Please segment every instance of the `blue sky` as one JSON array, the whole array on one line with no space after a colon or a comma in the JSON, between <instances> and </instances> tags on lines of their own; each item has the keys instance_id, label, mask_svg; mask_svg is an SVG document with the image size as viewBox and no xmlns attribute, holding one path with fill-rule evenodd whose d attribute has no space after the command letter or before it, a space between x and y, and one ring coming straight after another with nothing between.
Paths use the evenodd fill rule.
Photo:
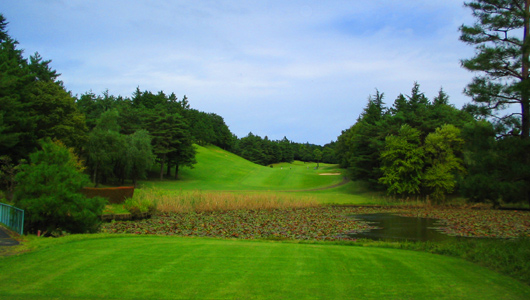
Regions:
<instances>
[{"instance_id":1,"label":"blue sky","mask_svg":"<svg viewBox=\"0 0 530 300\"><path fill-rule=\"evenodd\" d=\"M5 0L0 3L0 12L7 18L9 34L19 41L27 56L37 51L46 59L52 59L51 66L62 74L60 78L68 89L79 95L89 91L99 94L108 89L110 94L130 97L138 85L143 90L173 92L180 98L186 94L193 108L222 116L232 132L241 138L250 132L273 139L282 139L285 135L294 142L324 144L336 139L341 131L353 125L366 104L368 96L375 93L376 88L385 94L385 102L390 106L400 93L408 94L416 80L423 91L431 100L442 87L449 94L451 103L458 107L471 101L461 92L474 75L460 67L460 59L472 57L473 49L459 41L458 26L474 22L461 0L399 0L301 1L240 1L102 0Z\"/></svg>"}]
</instances>

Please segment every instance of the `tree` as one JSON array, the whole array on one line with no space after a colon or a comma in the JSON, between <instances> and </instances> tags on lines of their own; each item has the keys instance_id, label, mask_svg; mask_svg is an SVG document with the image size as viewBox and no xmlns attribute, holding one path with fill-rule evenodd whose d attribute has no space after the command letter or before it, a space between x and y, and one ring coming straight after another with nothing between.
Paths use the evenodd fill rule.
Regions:
<instances>
[{"instance_id":1,"label":"tree","mask_svg":"<svg viewBox=\"0 0 530 300\"><path fill-rule=\"evenodd\" d=\"M529 139L530 127L530 80L529 76L530 60L530 0L475 0L464 4L472 10L473 16L478 20L471 26L462 25L460 29L462 42L475 46L476 54L473 58L461 60L462 66L470 71L482 73L475 77L465 90L466 95L471 96L476 105L474 109L478 114L497 117L503 123L512 123L514 116L520 116L519 120L516 124L515 132L525 139ZM496 116L496 112L506 109L514 104L520 105L520 112L500 117Z\"/></svg>"},{"instance_id":2,"label":"tree","mask_svg":"<svg viewBox=\"0 0 530 300\"><path fill-rule=\"evenodd\" d=\"M464 149L464 158L467 168L467 172L460 182L460 192L474 202L490 202L497 206L504 203L528 201L529 188L528 179L530 175L530 165L526 163L527 159L530 140L521 138L517 136L509 136L497 138L494 126L489 122L482 120L468 125L461 131L466 141Z\"/></svg>"},{"instance_id":3,"label":"tree","mask_svg":"<svg viewBox=\"0 0 530 300\"><path fill-rule=\"evenodd\" d=\"M449 124L438 128L434 133L430 133L426 138L424 144L425 162L426 166L425 171L422 177L423 185L426 189L426 193L432 196L435 201L440 201L445 199L445 195L454 191L457 181L457 176L464 172L463 160L460 158L463 148L464 141L461 136L459 129L453 125Z\"/></svg>"},{"instance_id":4,"label":"tree","mask_svg":"<svg viewBox=\"0 0 530 300\"><path fill-rule=\"evenodd\" d=\"M421 146L420 131L406 124L399 129L397 135L388 136L385 140L385 146L384 150L381 154L382 165L381 170L384 175L378 180L386 186L389 194L406 195L416 195L420 193L421 189L421 178L424 165L424 151Z\"/></svg>"},{"instance_id":5,"label":"tree","mask_svg":"<svg viewBox=\"0 0 530 300\"><path fill-rule=\"evenodd\" d=\"M92 169L93 178L93 182L97 188L102 178L111 177L114 170L114 162L119 159L124 159L123 155L123 151L125 148L125 141L119 132L118 117L118 112L115 110L104 112L98 120L96 127L90 132L86 148L88 153L89 163Z\"/></svg>"},{"instance_id":6,"label":"tree","mask_svg":"<svg viewBox=\"0 0 530 300\"><path fill-rule=\"evenodd\" d=\"M323 154L321 150L317 148L313 152L313 156L317 163L317 169L319 168L319 164L322 159Z\"/></svg>"},{"instance_id":7,"label":"tree","mask_svg":"<svg viewBox=\"0 0 530 300\"><path fill-rule=\"evenodd\" d=\"M354 179L366 181L376 186L381 175L380 166L380 154L383 148L385 136L387 135L385 122L388 115L383 103L384 95L377 90L375 96L369 96L367 105L359 117L356 124L351 127L347 143L349 145L346 156L346 160L351 174ZM340 150L342 146L337 148Z\"/></svg>"},{"instance_id":8,"label":"tree","mask_svg":"<svg viewBox=\"0 0 530 300\"><path fill-rule=\"evenodd\" d=\"M18 42L9 36L6 28L8 23L4 17L0 13L0 153L7 155L14 161L27 157L37 147L37 141L34 132L36 127L35 120L30 115L28 107L28 96L30 93L29 88L34 81L34 77L31 73L27 61L22 56L22 50L17 49Z\"/></svg>"},{"instance_id":9,"label":"tree","mask_svg":"<svg viewBox=\"0 0 530 300\"><path fill-rule=\"evenodd\" d=\"M126 137L126 170L132 179L135 188L137 184L137 179L145 177L146 173L153 164L155 159L152 149L151 138L146 130L140 130Z\"/></svg>"},{"instance_id":10,"label":"tree","mask_svg":"<svg viewBox=\"0 0 530 300\"><path fill-rule=\"evenodd\" d=\"M5 156L0 156L0 188L5 191L5 195L8 203L12 201L13 197L14 189L15 191L16 183L15 178L18 171L18 166L13 164L9 156L3 155Z\"/></svg>"},{"instance_id":11,"label":"tree","mask_svg":"<svg viewBox=\"0 0 530 300\"><path fill-rule=\"evenodd\" d=\"M31 89L31 93L28 97L29 102L28 107L31 117L35 119L36 124L35 135L38 140L47 137L60 140L68 147L73 147L80 150L87 140L87 133L88 131L84 115L77 109L75 101L65 89L56 82L39 80L32 85Z\"/></svg>"},{"instance_id":12,"label":"tree","mask_svg":"<svg viewBox=\"0 0 530 300\"><path fill-rule=\"evenodd\" d=\"M6 30L7 23L4 17L0 15L0 144L0 153L8 155L15 161L25 158L38 147L38 140L46 137L62 140L67 146L79 149L86 141L86 127L83 115L78 111L74 100L57 79L59 74L50 68L50 60L45 60L37 53L30 57L30 62L22 56L22 50L17 49L18 42L9 36Z\"/></svg>"},{"instance_id":13,"label":"tree","mask_svg":"<svg viewBox=\"0 0 530 300\"><path fill-rule=\"evenodd\" d=\"M20 172L16 175L17 185L15 195L15 205L25 210L26 231L41 230L51 233L58 231L64 231L75 233L95 232L98 228L100 221L99 217L105 204L105 200L101 198L87 198L78 191L89 182L88 176L83 173L82 165L72 151L59 142L52 142L48 140L42 143L42 149L30 155L30 163L21 165Z\"/></svg>"},{"instance_id":14,"label":"tree","mask_svg":"<svg viewBox=\"0 0 530 300\"><path fill-rule=\"evenodd\" d=\"M196 162L194 159L195 155L188 126L182 116L176 113L171 114L166 112L162 109L156 109L148 112L146 123L149 133L152 137L153 153L155 154L160 165L160 178L162 181L164 174L164 164L175 163L178 174L178 167L184 165L192 165Z\"/></svg>"}]
</instances>

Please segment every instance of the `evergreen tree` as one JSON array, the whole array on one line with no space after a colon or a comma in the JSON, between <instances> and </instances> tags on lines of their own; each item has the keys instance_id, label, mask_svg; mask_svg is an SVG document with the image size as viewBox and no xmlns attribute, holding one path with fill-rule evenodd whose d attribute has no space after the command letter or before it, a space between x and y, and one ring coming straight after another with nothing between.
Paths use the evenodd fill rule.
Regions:
<instances>
[{"instance_id":1,"label":"evergreen tree","mask_svg":"<svg viewBox=\"0 0 530 300\"><path fill-rule=\"evenodd\" d=\"M8 23L1 13L0 16L0 153L7 155L15 161L26 157L37 148L37 141L34 132L36 125L34 118L30 116L28 100L30 92L30 86L34 81L34 77L31 73L26 60L22 57L22 50L17 49L18 42L9 36L7 29Z\"/></svg>"},{"instance_id":2,"label":"evergreen tree","mask_svg":"<svg viewBox=\"0 0 530 300\"><path fill-rule=\"evenodd\" d=\"M162 109L156 109L149 112L147 119L148 131L152 138L153 152L156 156L161 167L160 172L160 179L163 179L164 172L164 167L166 163L170 165L172 163L176 165L177 172L176 176L178 176L178 167L185 165L192 166L195 162L195 151L193 147L188 127L182 116L178 114L171 114L167 113Z\"/></svg>"},{"instance_id":3,"label":"evergreen tree","mask_svg":"<svg viewBox=\"0 0 530 300\"><path fill-rule=\"evenodd\" d=\"M75 147L79 150L86 140L86 131L85 121L81 113L77 109L74 100L57 79L59 74L49 66L50 60L44 61L38 53L30 57L30 62L22 56L22 50L17 49L18 42L9 36L6 29L7 23L4 17L0 14L0 134L0 152L6 154L16 161L21 158L25 158L38 147L38 139L49 137L49 138L62 140L70 147Z\"/></svg>"},{"instance_id":4,"label":"evergreen tree","mask_svg":"<svg viewBox=\"0 0 530 300\"><path fill-rule=\"evenodd\" d=\"M64 231L75 233L96 232L100 223L99 219L106 201L101 198L87 198L78 191L89 182L88 176L82 172L82 166L74 154L61 143L48 141L42 143L42 149L30 155L30 164L20 165L20 172L15 176L18 183L16 190L16 206L25 210L25 231L42 230L50 234L57 231Z\"/></svg>"},{"instance_id":5,"label":"evergreen tree","mask_svg":"<svg viewBox=\"0 0 530 300\"><path fill-rule=\"evenodd\" d=\"M479 109L474 111L490 116L514 104L520 105L520 122L516 129L516 133L521 135L525 139L529 137L530 129L530 80L529 76L530 58L530 0L475 0L464 4L472 10L473 16L478 20L471 26L460 26L461 40L466 43L475 46L476 54L473 58L462 60L462 66L467 69L482 74L475 77L465 90L466 94L472 97ZM501 116L501 121L509 120L512 115L507 116Z\"/></svg>"},{"instance_id":6,"label":"evergreen tree","mask_svg":"<svg viewBox=\"0 0 530 300\"><path fill-rule=\"evenodd\" d=\"M374 186L378 184L378 180L381 175L380 166L380 154L383 148L385 135L387 134L386 130L385 119L387 115L383 100L384 94L377 91L375 96L369 96L367 105L358 119L356 124L351 127L344 139L339 139L339 143L346 144L337 146L337 153L346 152L337 156L342 157L341 165L346 165L349 169L353 179L362 180L369 182Z\"/></svg>"}]
</instances>

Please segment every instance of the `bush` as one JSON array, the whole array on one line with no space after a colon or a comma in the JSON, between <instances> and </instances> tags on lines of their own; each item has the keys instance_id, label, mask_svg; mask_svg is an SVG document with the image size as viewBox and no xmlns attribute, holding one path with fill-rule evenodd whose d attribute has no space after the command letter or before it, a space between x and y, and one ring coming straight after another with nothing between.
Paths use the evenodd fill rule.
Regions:
<instances>
[{"instance_id":1,"label":"bush","mask_svg":"<svg viewBox=\"0 0 530 300\"><path fill-rule=\"evenodd\" d=\"M60 142L45 141L41 143L42 149L30 155L30 164L20 165L20 171L16 177L18 185L15 191L15 203L17 207L25 210L25 231L32 231L41 230L50 234L63 231L74 233L94 232L98 230L100 222L99 218L106 203L105 199L98 197L90 199L79 193L80 188L89 183L88 175L82 173L83 168L76 156Z\"/></svg>"},{"instance_id":2,"label":"bush","mask_svg":"<svg viewBox=\"0 0 530 300\"><path fill-rule=\"evenodd\" d=\"M130 212L133 218L142 218L146 216L150 216L156 212L156 204L153 202L143 197L138 197L134 198L127 198L124 204L124 208Z\"/></svg>"}]
</instances>

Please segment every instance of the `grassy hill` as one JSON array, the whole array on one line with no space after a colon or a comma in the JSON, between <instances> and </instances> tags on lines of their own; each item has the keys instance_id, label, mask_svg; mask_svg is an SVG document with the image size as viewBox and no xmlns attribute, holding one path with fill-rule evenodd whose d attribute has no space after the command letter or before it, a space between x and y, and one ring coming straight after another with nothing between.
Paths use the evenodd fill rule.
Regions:
<instances>
[{"instance_id":1,"label":"grassy hill","mask_svg":"<svg viewBox=\"0 0 530 300\"><path fill-rule=\"evenodd\" d=\"M197 145L197 163L193 169L187 168L182 168L179 175L179 180L150 181L160 188L171 189L181 189L188 190L192 189L209 190L256 191L284 191L313 189L325 187L340 183L343 179L342 171L335 165L320 164L319 168L315 169L317 163L309 163L299 162L276 164L269 166L263 166L255 164L236 155L214 146L203 147ZM338 175L319 175L332 172Z\"/></svg>"},{"instance_id":2,"label":"grassy hill","mask_svg":"<svg viewBox=\"0 0 530 300\"><path fill-rule=\"evenodd\" d=\"M179 173L179 180L174 180L172 176L163 180L153 179L140 182L142 187L153 187L170 191L175 190L189 191L193 190L210 191L227 191L241 193L272 193L279 194L296 192L297 195L311 197L322 203L353 204L381 204L381 194L372 192L356 182L351 182L332 188L328 187L340 184L344 179L344 170L335 165L322 164L316 169L317 164L300 162L274 164L272 167L257 165L234 154L214 146L197 146L197 164L192 168L183 167Z\"/></svg>"}]
</instances>

